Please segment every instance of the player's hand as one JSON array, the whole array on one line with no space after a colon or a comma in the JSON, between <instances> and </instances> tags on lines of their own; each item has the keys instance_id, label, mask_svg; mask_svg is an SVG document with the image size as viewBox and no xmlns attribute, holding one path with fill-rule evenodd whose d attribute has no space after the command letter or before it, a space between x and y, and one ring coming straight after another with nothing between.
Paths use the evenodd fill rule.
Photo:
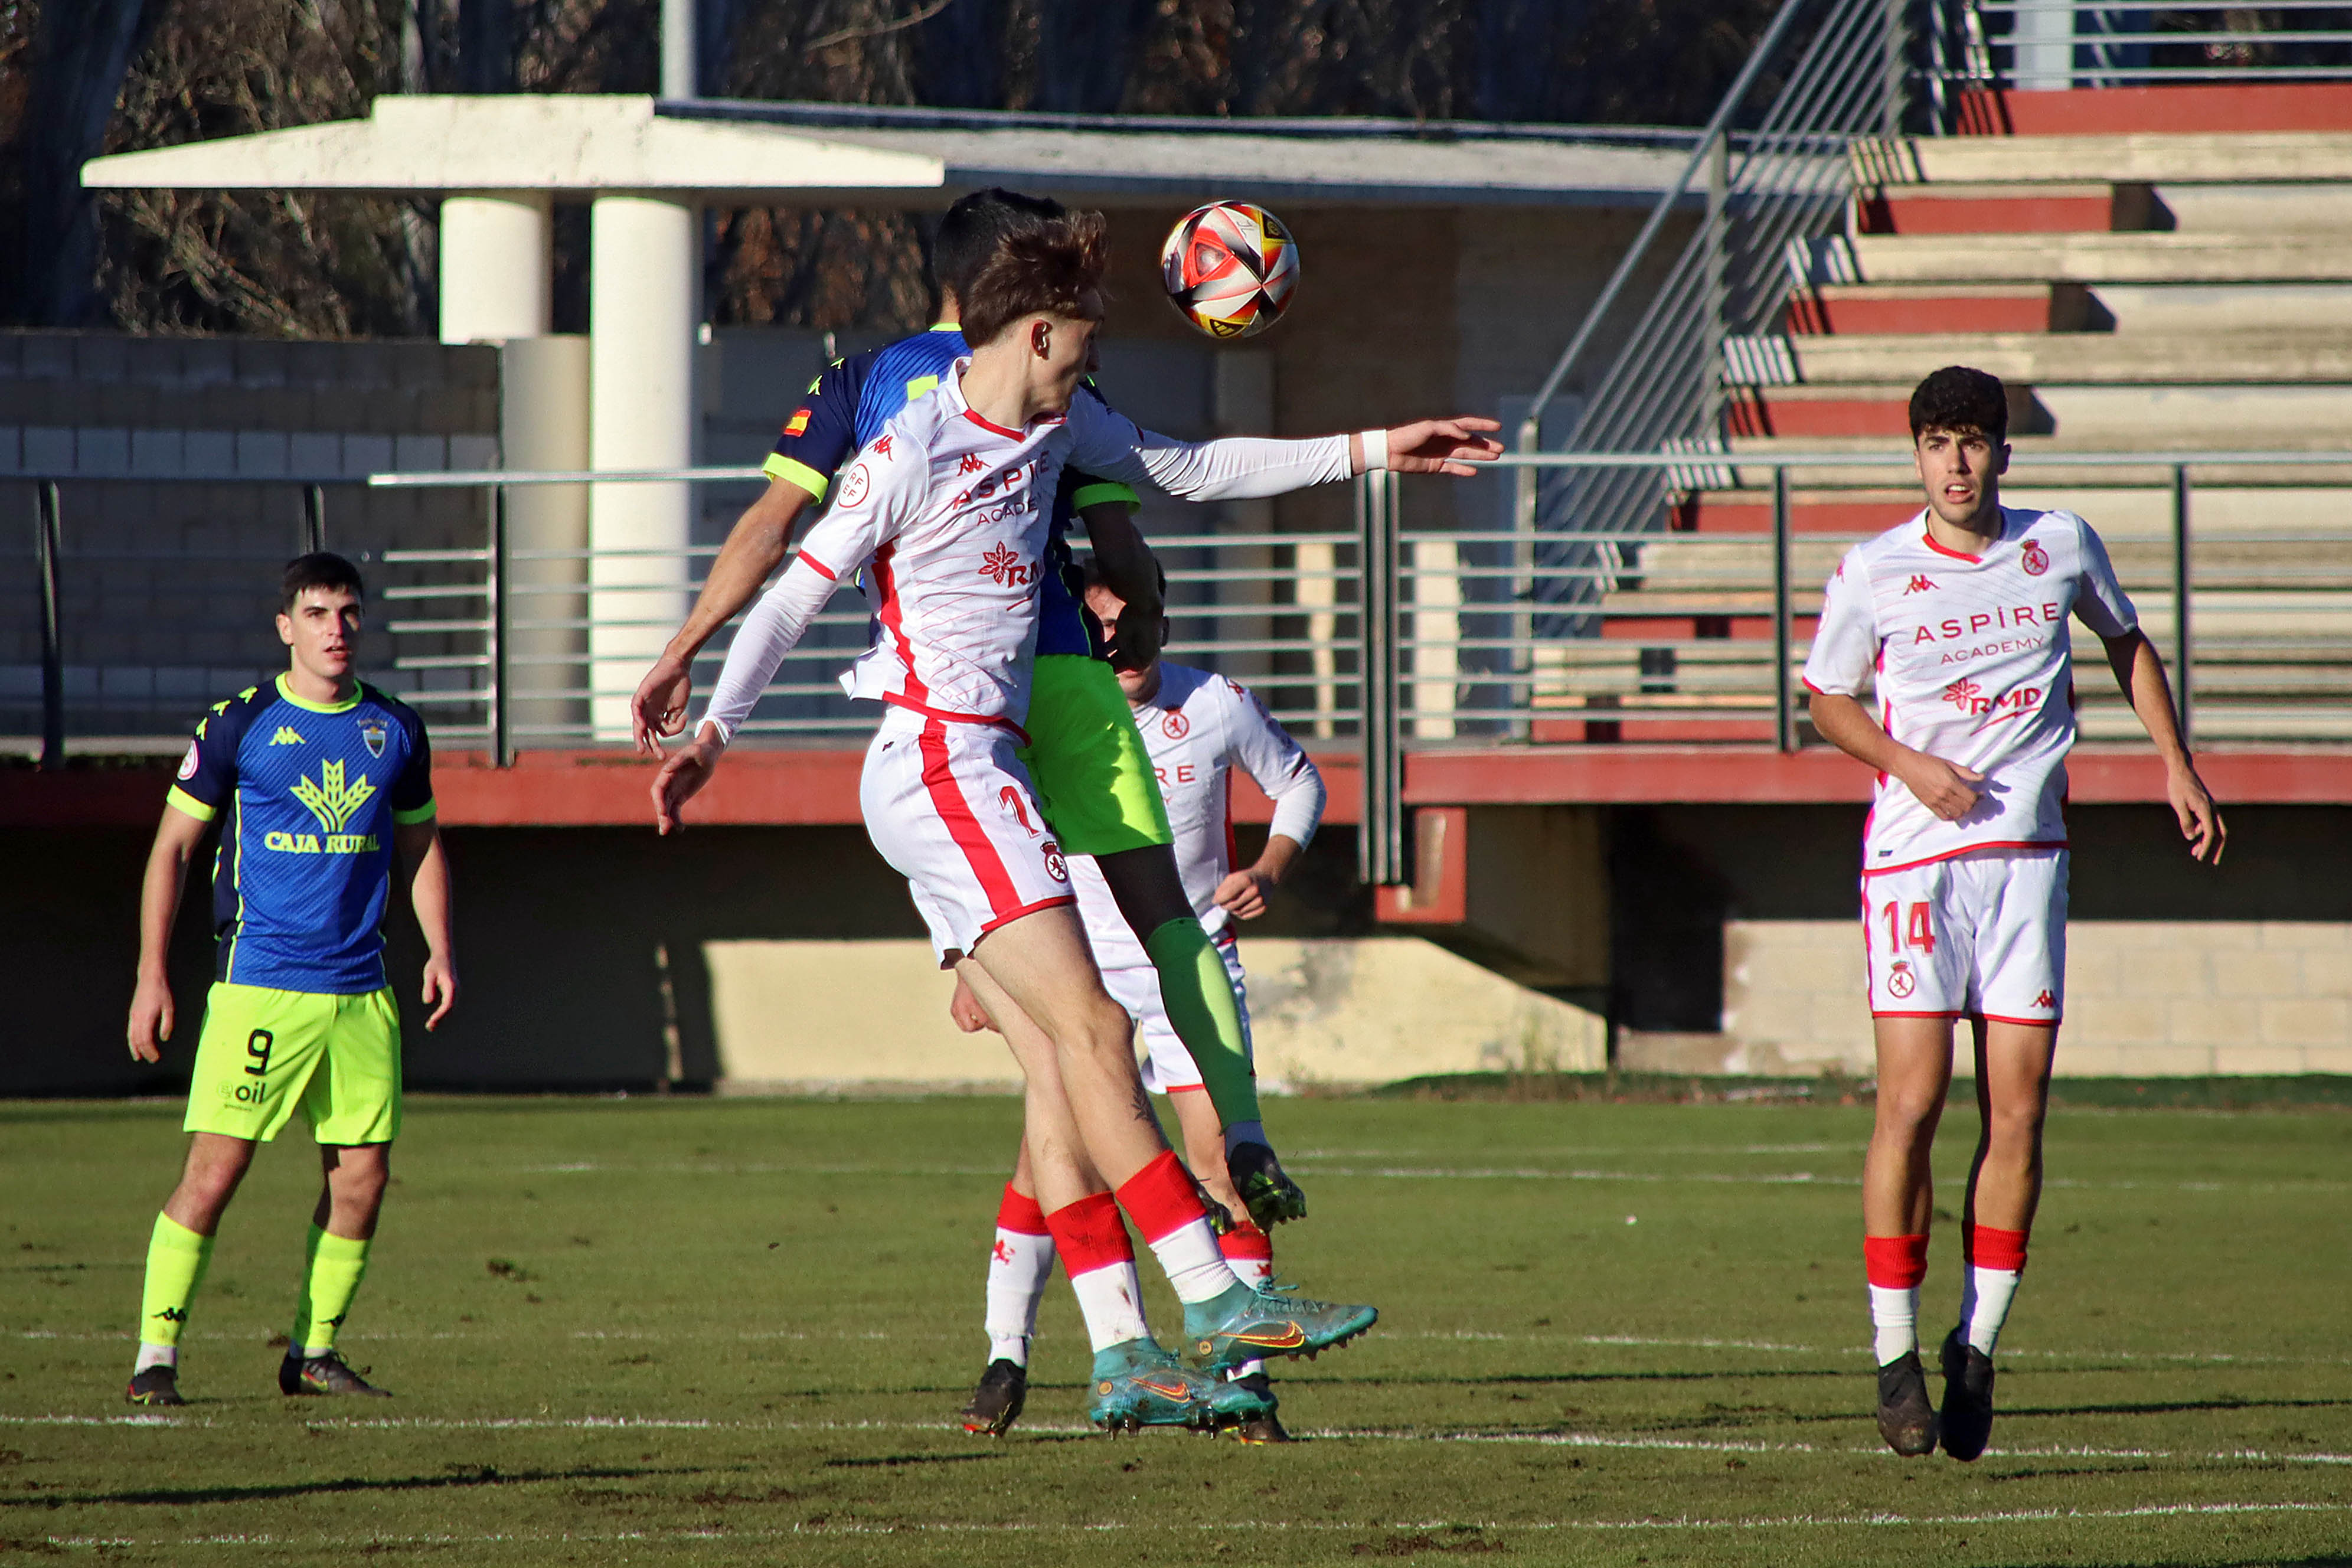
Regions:
<instances>
[{"instance_id":1,"label":"player's hand","mask_svg":"<svg viewBox=\"0 0 2352 1568\"><path fill-rule=\"evenodd\" d=\"M2206 862L2210 849L2211 865L2219 866L2226 841L2226 829L2212 798L2192 767L2183 766L2170 772L2168 781L2168 795L2186 841L2189 844L2192 859Z\"/></svg>"},{"instance_id":2,"label":"player's hand","mask_svg":"<svg viewBox=\"0 0 2352 1568\"><path fill-rule=\"evenodd\" d=\"M1974 808L1981 795L1984 775L1965 766L1919 752L1911 752L1896 769L1895 773L1930 812L1943 821L1958 821Z\"/></svg>"},{"instance_id":3,"label":"player's hand","mask_svg":"<svg viewBox=\"0 0 2352 1568\"><path fill-rule=\"evenodd\" d=\"M643 679L631 704L633 737L638 751L653 758L665 756L661 739L681 732L692 690L691 674L688 665L665 653Z\"/></svg>"},{"instance_id":4,"label":"player's hand","mask_svg":"<svg viewBox=\"0 0 2352 1568\"><path fill-rule=\"evenodd\" d=\"M1158 605L1147 607L1129 603L1122 607L1112 633L1111 646L1108 650L1114 668L1133 671L1146 669L1160 655L1164 609Z\"/></svg>"},{"instance_id":5,"label":"player's hand","mask_svg":"<svg viewBox=\"0 0 2352 1568\"><path fill-rule=\"evenodd\" d=\"M128 1027L128 1045L133 1059L149 1063L160 1062L160 1044L170 1039L174 1025L174 1005L167 979L161 976L142 977L138 983L131 1005Z\"/></svg>"},{"instance_id":6,"label":"player's hand","mask_svg":"<svg viewBox=\"0 0 2352 1568\"><path fill-rule=\"evenodd\" d=\"M685 804L709 782L726 746L717 740L714 732L707 732L666 759L650 788L659 833L665 836L684 826L682 814Z\"/></svg>"},{"instance_id":7,"label":"player's hand","mask_svg":"<svg viewBox=\"0 0 2352 1568\"><path fill-rule=\"evenodd\" d=\"M432 1008L423 1026L431 1032L446 1016L455 1003L457 988L453 964L446 954L430 953L423 968L422 1002Z\"/></svg>"},{"instance_id":8,"label":"player's hand","mask_svg":"<svg viewBox=\"0 0 2352 1568\"><path fill-rule=\"evenodd\" d=\"M960 975L956 980L949 1011L950 1018L961 1031L970 1034L994 1030L995 1024Z\"/></svg>"},{"instance_id":9,"label":"player's hand","mask_svg":"<svg viewBox=\"0 0 2352 1568\"><path fill-rule=\"evenodd\" d=\"M1478 471L1469 464L1492 460L1503 454L1502 443L1483 434L1501 427L1495 419L1466 416L1451 419L1421 421L1388 430L1388 468L1403 473L1437 473L1470 478Z\"/></svg>"},{"instance_id":10,"label":"player's hand","mask_svg":"<svg viewBox=\"0 0 2352 1568\"><path fill-rule=\"evenodd\" d=\"M1234 871L1221 882L1215 892L1213 901L1239 920L1255 920L1266 911L1268 896L1276 884L1274 879L1254 867Z\"/></svg>"}]
</instances>

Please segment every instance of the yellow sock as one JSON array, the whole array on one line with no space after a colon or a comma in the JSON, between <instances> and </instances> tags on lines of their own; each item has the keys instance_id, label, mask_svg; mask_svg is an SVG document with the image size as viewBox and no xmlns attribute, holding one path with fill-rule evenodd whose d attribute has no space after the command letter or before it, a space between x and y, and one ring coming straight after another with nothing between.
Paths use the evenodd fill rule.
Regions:
<instances>
[{"instance_id":1,"label":"yellow sock","mask_svg":"<svg viewBox=\"0 0 2352 1568\"><path fill-rule=\"evenodd\" d=\"M142 1346L177 1347L191 1300L202 1280L214 1244L214 1237L197 1234L159 1213L152 1235L144 1278L140 1339Z\"/></svg>"},{"instance_id":2,"label":"yellow sock","mask_svg":"<svg viewBox=\"0 0 2352 1568\"><path fill-rule=\"evenodd\" d=\"M331 1350L364 1274L371 1241L333 1236L314 1224L309 1231L305 1274L293 1330L289 1337L289 1352L314 1356Z\"/></svg>"}]
</instances>

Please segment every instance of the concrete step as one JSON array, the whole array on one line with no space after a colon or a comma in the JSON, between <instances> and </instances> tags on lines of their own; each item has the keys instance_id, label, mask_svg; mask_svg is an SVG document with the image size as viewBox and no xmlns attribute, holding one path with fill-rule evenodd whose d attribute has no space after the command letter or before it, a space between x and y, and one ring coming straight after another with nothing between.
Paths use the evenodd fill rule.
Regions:
<instances>
[{"instance_id":1,"label":"concrete step","mask_svg":"<svg viewBox=\"0 0 2352 1568\"><path fill-rule=\"evenodd\" d=\"M2125 429L2096 432L2100 438L2011 431L2011 489L2169 487L2172 469L2159 460L2142 467L2064 469L2049 461L2068 453L2195 450L2275 451L2285 460L2276 463L2198 466L2190 470L2199 493L2214 487L2340 487L2352 473L2352 462L2294 462L2295 452L2342 454L2352 450L2352 424L2309 430L2273 426L2242 442L2198 438L2180 442L2175 424L2147 418ZM1913 474L1908 426L1901 434L1824 434L1791 438L1736 435L1727 439L1732 472L1748 487L1769 486L1769 471L1737 461L1789 452L1830 458L1828 463L1794 471L1793 482L1805 487L1874 489L1906 483ZM2189 396L2184 394L2154 401L2158 411ZM2146 393L2138 393L2144 416L2152 405ZM1853 454L1851 466L1836 461L1836 454Z\"/></svg>"},{"instance_id":2,"label":"concrete step","mask_svg":"<svg viewBox=\"0 0 2352 1568\"><path fill-rule=\"evenodd\" d=\"M2260 234L2352 234L2352 183L2232 183L2208 184L2171 183L2156 187L2154 195L2155 221L2149 226L2184 232Z\"/></svg>"},{"instance_id":3,"label":"concrete step","mask_svg":"<svg viewBox=\"0 0 2352 1568\"><path fill-rule=\"evenodd\" d=\"M2352 468L2346 468L2339 486L2194 486L2190 496L2191 534L2200 562L2208 549L2332 550L2352 542ZM2173 500L2170 486L2083 484L2079 474L2064 484L2021 479L2003 483L2002 501L2013 507L2071 510L2089 520L2113 548L2126 541L2170 543ZM1665 540L1679 547L1708 544L1768 549L1773 502L1769 489L1734 489L1693 491L1671 508L1670 532L1643 537L1645 552ZM1832 534L1849 543L1877 534L1915 516L1924 503L1917 489L1791 489L1791 529L1801 539Z\"/></svg>"},{"instance_id":4,"label":"concrete step","mask_svg":"<svg viewBox=\"0 0 2352 1568\"><path fill-rule=\"evenodd\" d=\"M2129 233L2004 235L1863 235L1851 240L1857 277L1819 276L1819 283L2028 282L2137 283L2352 282L2352 247L2321 235L2216 234L2193 232L2137 232ZM1834 258L1834 247L1822 254Z\"/></svg>"},{"instance_id":5,"label":"concrete step","mask_svg":"<svg viewBox=\"0 0 2352 1568\"><path fill-rule=\"evenodd\" d=\"M1808 443L1816 438L1909 437L1908 401L1917 375L1901 381L1735 387L1725 409L1727 428L1733 440L1768 436ZM2010 419L2012 433L2042 432L2050 428L2050 418L2035 400L2032 387L2011 382L2006 387L2011 407ZM1832 342L1836 339L1806 339L1806 342Z\"/></svg>"},{"instance_id":6,"label":"concrete step","mask_svg":"<svg viewBox=\"0 0 2352 1568\"><path fill-rule=\"evenodd\" d=\"M2091 321L2101 321L2116 335L2317 331L2352 336L2352 284L2147 284L2107 283L2084 291ZM1949 286L1908 286L1946 289Z\"/></svg>"},{"instance_id":7,"label":"concrete step","mask_svg":"<svg viewBox=\"0 0 2352 1568\"><path fill-rule=\"evenodd\" d=\"M2079 450L2343 450L2352 439L2352 384L2256 385L2035 384L2010 382L2011 441L2056 435ZM1735 389L1727 408L1727 427L1734 441L1776 436L1811 449L1841 439L1908 437L1907 404L1914 379L1876 383L1827 384ZM2292 477L2248 470L2210 474L2215 482Z\"/></svg>"},{"instance_id":8,"label":"concrete step","mask_svg":"<svg viewBox=\"0 0 2352 1568\"><path fill-rule=\"evenodd\" d=\"M2224 184L2352 181L2352 115L2329 129L2304 132L2166 132L2017 137L1958 136L1865 139L1855 143L1853 157L1856 183L1867 186L1926 184L2079 183L2091 181Z\"/></svg>"},{"instance_id":9,"label":"concrete step","mask_svg":"<svg viewBox=\"0 0 2352 1568\"><path fill-rule=\"evenodd\" d=\"M2094 311L2092 291L2078 284L2033 283L1963 286L1945 284L1830 285L1798 295L1790 304L1785 330L1792 335L2079 331L2103 323Z\"/></svg>"},{"instance_id":10,"label":"concrete step","mask_svg":"<svg viewBox=\"0 0 2352 1568\"><path fill-rule=\"evenodd\" d=\"M1789 340L1801 382L1811 386L1914 383L1941 366L1963 363L2012 382L2040 386L2057 384L2153 387L2352 383L2352 332L2269 331L2061 334L2021 332L1803 335Z\"/></svg>"},{"instance_id":11,"label":"concrete step","mask_svg":"<svg viewBox=\"0 0 2352 1568\"><path fill-rule=\"evenodd\" d=\"M1934 184L1865 187L1853 205L1853 222L1856 234L1985 234L2129 231L2163 227L2151 185L2142 183L2057 183L2044 184L1939 182Z\"/></svg>"}]
</instances>

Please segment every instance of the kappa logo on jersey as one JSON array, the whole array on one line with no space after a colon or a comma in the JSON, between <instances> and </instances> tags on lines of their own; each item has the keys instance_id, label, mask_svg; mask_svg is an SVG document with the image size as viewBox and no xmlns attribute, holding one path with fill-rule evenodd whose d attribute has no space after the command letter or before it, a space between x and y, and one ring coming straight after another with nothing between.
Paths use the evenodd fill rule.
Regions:
<instances>
[{"instance_id":1,"label":"kappa logo on jersey","mask_svg":"<svg viewBox=\"0 0 2352 1568\"><path fill-rule=\"evenodd\" d=\"M1916 990L1916 982L1906 960L1895 960L1891 966L1886 984L1889 994L1897 999L1909 998Z\"/></svg>"},{"instance_id":2,"label":"kappa logo on jersey","mask_svg":"<svg viewBox=\"0 0 2352 1568\"><path fill-rule=\"evenodd\" d=\"M1003 543L997 543L984 554L977 574L989 578L1006 587L1021 587L1032 585L1036 582L1039 569L1036 565L1024 563L1021 555Z\"/></svg>"},{"instance_id":3,"label":"kappa logo on jersey","mask_svg":"<svg viewBox=\"0 0 2352 1568\"><path fill-rule=\"evenodd\" d=\"M1032 837L1037 837L1038 831L1031 823L1022 795L1017 786L1006 784L1000 791L1000 805L1006 814L1014 818Z\"/></svg>"},{"instance_id":4,"label":"kappa logo on jersey","mask_svg":"<svg viewBox=\"0 0 2352 1568\"><path fill-rule=\"evenodd\" d=\"M359 725L360 734L372 757L380 759L383 755L388 731L385 724L380 718L371 715L362 720Z\"/></svg>"},{"instance_id":5,"label":"kappa logo on jersey","mask_svg":"<svg viewBox=\"0 0 2352 1568\"><path fill-rule=\"evenodd\" d=\"M287 725L279 725L268 743L272 747L281 745L304 743L304 738L291 727Z\"/></svg>"},{"instance_id":6,"label":"kappa logo on jersey","mask_svg":"<svg viewBox=\"0 0 2352 1568\"><path fill-rule=\"evenodd\" d=\"M2053 994L2047 988L2042 990L2034 1000L2032 1005L2038 1008L2055 1008Z\"/></svg>"},{"instance_id":7,"label":"kappa logo on jersey","mask_svg":"<svg viewBox=\"0 0 2352 1568\"><path fill-rule=\"evenodd\" d=\"M1165 714L1161 726L1163 735L1171 740L1181 740L1189 733L1190 726L1189 721L1181 711L1171 710Z\"/></svg>"},{"instance_id":8,"label":"kappa logo on jersey","mask_svg":"<svg viewBox=\"0 0 2352 1568\"><path fill-rule=\"evenodd\" d=\"M877 438L873 444L872 449L879 456L887 458L891 456L892 437L886 433Z\"/></svg>"},{"instance_id":9,"label":"kappa logo on jersey","mask_svg":"<svg viewBox=\"0 0 2352 1568\"><path fill-rule=\"evenodd\" d=\"M982 471L986 466L982 459L975 453L966 453L960 461L957 471L961 475Z\"/></svg>"},{"instance_id":10,"label":"kappa logo on jersey","mask_svg":"<svg viewBox=\"0 0 2352 1568\"><path fill-rule=\"evenodd\" d=\"M812 409L805 405L795 411L782 427L782 436L789 437L797 437L805 435L812 415Z\"/></svg>"},{"instance_id":11,"label":"kappa logo on jersey","mask_svg":"<svg viewBox=\"0 0 2352 1568\"><path fill-rule=\"evenodd\" d=\"M193 741L177 772L177 778L184 782L194 777L199 766L199 756L197 744Z\"/></svg>"},{"instance_id":12,"label":"kappa logo on jersey","mask_svg":"<svg viewBox=\"0 0 2352 1568\"><path fill-rule=\"evenodd\" d=\"M1913 575L1905 590L1906 595L1936 591L1937 584L1923 574Z\"/></svg>"},{"instance_id":13,"label":"kappa logo on jersey","mask_svg":"<svg viewBox=\"0 0 2352 1568\"><path fill-rule=\"evenodd\" d=\"M865 500L870 489L871 476L866 465L862 462L854 466L844 482L839 503L845 507L855 507Z\"/></svg>"},{"instance_id":14,"label":"kappa logo on jersey","mask_svg":"<svg viewBox=\"0 0 2352 1568\"><path fill-rule=\"evenodd\" d=\"M1047 874L1055 881L1066 884L1070 880L1066 859L1055 842L1049 840L1043 845L1042 851Z\"/></svg>"},{"instance_id":15,"label":"kappa logo on jersey","mask_svg":"<svg viewBox=\"0 0 2352 1568\"><path fill-rule=\"evenodd\" d=\"M2049 571L2050 557L2037 541L2028 538L2021 546L2021 565L2025 574L2032 576L2040 576Z\"/></svg>"}]
</instances>

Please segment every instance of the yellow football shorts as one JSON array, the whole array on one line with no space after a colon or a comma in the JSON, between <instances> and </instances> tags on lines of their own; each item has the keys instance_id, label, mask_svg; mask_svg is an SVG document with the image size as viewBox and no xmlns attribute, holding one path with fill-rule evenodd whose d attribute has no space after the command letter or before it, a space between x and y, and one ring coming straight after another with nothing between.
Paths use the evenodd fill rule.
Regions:
<instances>
[{"instance_id":1,"label":"yellow football shorts","mask_svg":"<svg viewBox=\"0 0 2352 1568\"><path fill-rule=\"evenodd\" d=\"M320 1144L350 1145L390 1142L399 1131L402 1090L399 1011L390 987L361 994L336 995L220 983L211 986L194 1065L184 1129L260 1142L272 1141L299 1106Z\"/></svg>"},{"instance_id":2,"label":"yellow football shorts","mask_svg":"<svg viewBox=\"0 0 2352 1568\"><path fill-rule=\"evenodd\" d=\"M1172 843L1172 833L1150 760L1113 669L1103 660L1078 655L1040 655L1034 660L1032 700L1026 728L1031 742L1020 754L1031 773L1040 805L1063 852L1096 856Z\"/></svg>"}]
</instances>

